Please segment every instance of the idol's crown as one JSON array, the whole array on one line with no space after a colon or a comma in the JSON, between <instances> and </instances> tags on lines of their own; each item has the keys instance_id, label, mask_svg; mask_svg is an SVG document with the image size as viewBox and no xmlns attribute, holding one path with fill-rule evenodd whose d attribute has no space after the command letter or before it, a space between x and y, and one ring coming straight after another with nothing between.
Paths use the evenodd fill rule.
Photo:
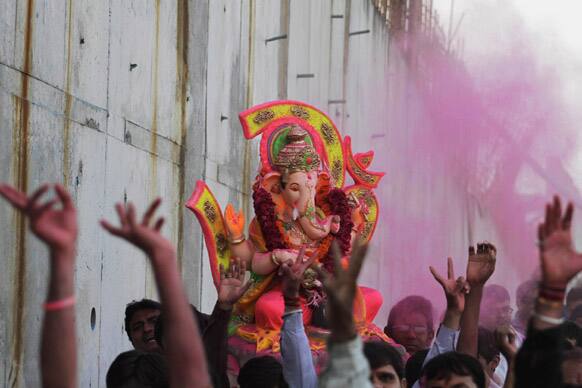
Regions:
<instances>
[{"instance_id":1,"label":"idol's crown","mask_svg":"<svg viewBox=\"0 0 582 388\"><path fill-rule=\"evenodd\" d=\"M320 159L314 147L306 142L305 138L308 134L306 130L297 125L292 125L286 136L287 144L282 148L277 156L275 163L275 167L282 173L288 174L299 171L308 172L319 169L320 163Z\"/></svg>"}]
</instances>

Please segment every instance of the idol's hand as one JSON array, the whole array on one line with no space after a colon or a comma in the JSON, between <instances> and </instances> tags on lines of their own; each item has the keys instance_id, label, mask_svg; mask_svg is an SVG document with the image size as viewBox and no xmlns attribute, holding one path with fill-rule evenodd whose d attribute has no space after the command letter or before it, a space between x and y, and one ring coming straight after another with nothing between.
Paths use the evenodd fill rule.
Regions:
<instances>
[{"instance_id":1,"label":"idol's hand","mask_svg":"<svg viewBox=\"0 0 582 388\"><path fill-rule=\"evenodd\" d=\"M244 237L244 233L245 219L243 211L241 210L237 213L234 209L233 204L228 204L225 210L225 219L226 225L229 235L232 240L238 240L242 237Z\"/></svg>"}]
</instances>

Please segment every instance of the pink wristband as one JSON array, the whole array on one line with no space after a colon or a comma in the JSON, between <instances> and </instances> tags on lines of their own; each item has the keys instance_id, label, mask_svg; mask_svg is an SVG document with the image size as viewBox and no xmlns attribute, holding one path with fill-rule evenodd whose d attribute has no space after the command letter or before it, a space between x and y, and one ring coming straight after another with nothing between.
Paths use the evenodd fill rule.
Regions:
<instances>
[{"instance_id":1,"label":"pink wristband","mask_svg":"<svg viewBox=\"0 0 582 388\"><path fill-rule=\"evenodd\" d=\"M57 311L74 305L76 301L74 295L71 296L63 299L44 303L43 307L45 311L49 312L52 311Z\"/></svg>"}]
</instances>

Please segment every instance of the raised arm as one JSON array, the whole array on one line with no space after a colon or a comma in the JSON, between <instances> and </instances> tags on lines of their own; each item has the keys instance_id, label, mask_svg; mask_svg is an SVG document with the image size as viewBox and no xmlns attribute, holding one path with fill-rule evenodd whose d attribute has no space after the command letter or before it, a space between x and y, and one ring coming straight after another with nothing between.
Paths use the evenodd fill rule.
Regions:
<instances>
[{"instance_id":1,"label":"raised arm","mask_svg":"<svg viewBox=\"0 0 582 388\"><path fill-rule=\"evenodd\" d=\"M44 306L45 312L42 329L41 352L41 371L43 387L47 388L56 387L77 387L77 368L74 302L74 271L77 230L76 211L69 194L62 186L56 184L55 189L58 198L41 204L41 197L49 190L49 185L44 184L30 197L8 185L0 185L0 194L6 198L12 205L23 213L30 220L30 227L34 234L48 246L50 253L50 274L48 295ZM56 204L61 204L61 209L54 209Z\"/></svg>"},{"instance_id":2,"label":"raised arm","mask_svg":"<svg viewBox=\"0 0 582 388\"><path fill-rule=\"evenodd\" d=\"M515 383L514 379L515 375L514 370L514 362L517 351L517 332L509 325L498 327L495 332L495 336L497 344L501 352L508 362L508 369L504 384L504 388L513 388Z\"/></svg>"},{"instance_id":3,"label":"raised arm","mask_svg":"<svg viewBox=\"0 0 582 388\"><path fill-rule=\"evenodd\" d=\"M305 270L312 265L316 258L314 254L309 260L303 261L305 251L304 247L299 253L294 263L286 263L281 265L279 273L282 277L282 290L285 306L283 317L284 322L281 332L281 350L283 374L290 388L312 388L317 387L317 378L308 339L304 329L302 311L299 294L300 287Z\"/></svg>"},{"instance_id":4,"label":"raised arm","mask_svg":"<svg viewBox=\"0 0 582 388\"><path fill-rule=\"evenodd\" d=\"M249 287L251 284L249 280L245 284L246 264L238 258L231 260L228 270L226 270L220 265L220 283L217 297L217 301L213 311L209 318L208 323L203 332L202 337L212 380L215 388L226 387L230 387L227 374L227 365L228 325L234 305Z\"/></svg>"},{"instance_id":5,"label":"raised arm","mask_svg":"<svg viewBox=\"0 0 582 388\"><path fill-rule=\"evenodd\" d=\"M328 342L328 349L329 359L327 368L320 377L319 387L335 387L344 386L371 387L369 376L370 372L369 364L363 353L362 341L357 334L353 317L353 306L357 285L357 281L367 250L367 245L362 245L357 237L353 248L351 257L349 261L349 267L346 271L341 264L341 254L338 244L334 241L332 247L335 275L331 276L320 269L319 274L323 281L327 297L327 319L331 332Z\"/></svg>"},{"instance_id":6,"label":"raised arm","mask_svg":"<svg viewBox=\"0 0 582 388\"><path fill-rule=\"evenodd\" d=\"M572 203L568 204L566 209L563 213L560 200L556 195L552 204L546 206L545 221L539 226L538 231L542 272L542 280L533 321L533 326L537 331L555 327L563 317L563 308L565 291L568 284L582 269L582 255L574 250L571 234L571 227L574 209Z\"/></svg>"},{"instance_id":7,"label":"raised arm","mask_svg":"<svg viewBox=\"0 0 582 388\"><path fill-rule=\"evenodd\" d=\"M460 329L460 322L465 306L465 299L470 290L470 286L463 276L455 278L454 269L452 259L449 257L447 261L447 277L445 278L438 273L434 267L430 266L430 271L435 279L442 287L446 297L447 306L444 319L438 330L435 340L424 360L423 365L438 355L455 350L456 339Z\"/></svg>"},{"instance_id":8,"label":"raised arm","mask_svg":"<svg viewBox=\"0 0 582 388\"><path fill-rule=\"evenodd\" d=\"M445 295L447 306L443 322L444 326L452 330L457 331L460 329L460 323L461 317L465 308L465 297L470 291L470 286L464 277L461 276L455 279L454 268L452 258L449 257L447 261L447 277L446 279L437 272L436 269L431 266L430 271L434 278L442 287ZM455 349L450 349L451 351Z\"/></svg>"},{"instance_id":9,"label":"raised arm","mask_svg":"<svg viewBox=\"0 0 582 388\"><path fill-rule=\"evenodd\" d=\"M563 344L563 334L560 326L563 321L563 310L565 290L568 284L582 269L582 255L574 250L571 234L571 226L574 209L570 202L563 213L560 198L554 197L553 203L546 205L545 221L539 226L538 232L542 273L542 279L535 307L535 313L530 323L526 339L516 356L515 365L515 379L516 387L524 386L535 388L539 387L560 386L562 379L561 367Z\"/></svg>"},{"instance_id":10,"label":"raised arm","mask_svg":"<svg viewBox=\"0 0 582 388\"><path fill-rule=\"evenodd\" d=\"M478 326L481 300L484 285L494 272L496 261L496 249L494 245L484 242L477 245L477 253L473 246L469 247L469 254L467 268L467 280L470 286L470 291L466 298L465 309L462 315L461 319L459 340L457 346L457 351L477 358L478 354L478 349L477 345L478 337Z\"/></svg>"},{"instance_id":11,"label":"raised arm","mask_svg":"<svg viewBox=\"0 0 582 388\"><path fill-rule=\"evenodd\" d=\"M160 198L152 203L139 224L136 220L135 208L132 203L128 204L127 209L121 204L115 205L121 223L121 227L114 227L105 220L101 221L102 226L112 234L122 238L139 248L148 255L154 271L156 282L162 303L162 308L165 319L164 330L164 338L166 342L166 354L168 359L170 387L211 387L202 341L183 287L181 278L177 268L176 254L173 246L159 233L164 222L164 218L159 218L152 226L151 220L160 203Z\"/></svg>"}]
</instances>

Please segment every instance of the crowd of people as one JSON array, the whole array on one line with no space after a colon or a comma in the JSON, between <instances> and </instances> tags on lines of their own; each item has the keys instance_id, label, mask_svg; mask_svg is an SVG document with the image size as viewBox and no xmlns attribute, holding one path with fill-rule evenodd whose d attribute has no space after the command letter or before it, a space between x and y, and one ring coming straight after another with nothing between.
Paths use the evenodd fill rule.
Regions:
<instances>
[{"instance_id":1,"label":"crowd of people","mask_svg":"<svg viewBox=\"0 0 582 388\"><path fill-rule=\"evenodd\" d=\"M437 268L445 266L438 262L429 271L442 288L447 308L436 326L431 301L419 295L408 296L391 307L384 332L407 350L404 354L391 344L380 341L364 342L357 334L352 311L358 277L366 256L367 245L356 242L350 253L348 264L344 266L338 245L333 246L334 274L320 268L302 250L294 261L283 262L278 269L285 306L280 341L280 357L264 356L252 358L242 365L235 382L227 373L228 325L234 305L248 288L245 263L235 259L221 273L216 305L210 315L200 312L188 302L177 264L175 247L160 234L165 218L155 216L161 200L154 201L140 218L132 203L115 205L120 225L101 220L101 226L111 234L136 246L146 254L154 271L160 302L146 299L129 303L125 311L125 330L134 349L122 353L113 360L107 374L107 387L228 387L232 386L264 388L306 387L389 387L460 388L511 387L543 388L582 387L582 288L567 289L572 280L582 269L582 255L574 250L571 233L573 206L569 203L564 210L557 196L548 206L538 234L541 277L524 282L517 289L515 302L518 310L513 314L510 294L503 285L487 284L496 267L496 247L488 241L469 248L464 276L456 276L451 258L446 262L446 275ZM48 246L50 254L50 277L43 322L40 357L43 387L77 387L74 281L76 244L78 230L75 206L68 192L60 185L43 185L30 196L8 185L0 185L0 194L28 218L32 232ZM317 271L326 291L325 309L329 336L327 340L327 366L320 374L316 372L302 317L299 290L307 267ZM53 200L42 200L52 187L57 195Z\"/></svg>"}]
</instances>

